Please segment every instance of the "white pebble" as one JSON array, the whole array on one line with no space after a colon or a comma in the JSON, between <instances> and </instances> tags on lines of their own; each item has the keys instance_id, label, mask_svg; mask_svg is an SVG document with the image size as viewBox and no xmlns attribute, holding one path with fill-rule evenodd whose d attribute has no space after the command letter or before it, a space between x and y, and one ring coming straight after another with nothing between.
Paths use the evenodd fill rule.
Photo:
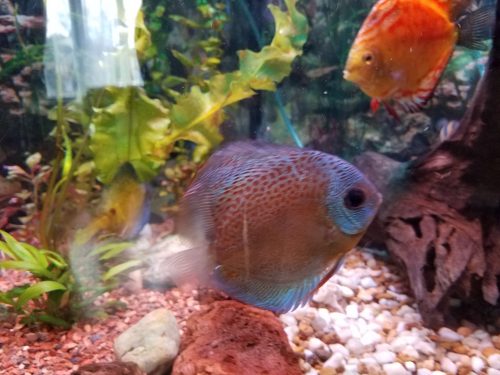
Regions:
<instances>
[{"instance_id":1,"label":"white pebble","mask_svg":"<svg viewBox=\"0 0 500 375\"><path fill-rule=\"evenodd\" d=\"M485 364L483 360L479 357L477 356L473 356L471 359L471 366L473 371L477 373L481 372L484 368Z\"/></svg>"},{"instance_id":2,"label":"white pebble","mask_svg":"<svg viewBox=\"0 0 500 375\"><path fill-rule=\"evenodd\" d=\"M351 274L349 275L351 276L347 277L337 275L337 279L340 285L346 286L347 287L351 289L356 289L358 286L359 282L359 278ZM352 270L349 270L349 272L350 274Z\"/></svg>"},{"instance_id":3,"label":"white pebble","mask_svg":"<svg viewBox=\"0 0 500 375\"><path fill-rule=\"evenodd\" d=\"M427 341L421 341L415 344L415 349L419 351L421 353L425 355L434 355L436 351L436 347L435 344Z\"/></svg>"},{"instance_id":4,"label":"white pebble","mask_svg":"<svg viewBox=\"0 0 500 375\"><path fill-rule=\"evenodd\" d=\"M419 338L415 336L408 334L402 334L398 336L391 342L391 347L393 351L398 352L399 352L409 345L413 345L418 343Z\"/></svg>"},{"instance_id":5,"label":"white pebble","mask_svg":"<svg viewBox=\"0 0 500 375\"><path fill-rule=\"evenodd\" d=\"M377 283L370 277L363 277L360 282L360 285L364 288L373 288L377 287Z\"/></svg>"},{"instance_id":6,"label":"white pebble","mask_svg":"<svg viewBox=\"0 0 500 375\"><path fill-rule=\"evenodd\" d=\"M489 368L487 371L487 375L500 375L500 370L492 368Z\"/></svg>"},{"instance_id":7,"label":"white pebble","mask_svg":"<svg viewBox=\"0 0 500 375\"><path fill-rule=\"evenodd\" d=\"M367 331L361 338L361 344L365 346L369 346L374 345L379 343L383 340L382 339L381 335L375 332L371 331Z\"/></svg>"},{"instance_id":8,"label":"white pebble","mask_svg":"<svg viewBox=\"0 0 500 375\"><path fill-rule=\"evenodd\" d=\"M360 313L360 317L361 317L369 322L373 321L374 317L373 309L369 307L365 307Z\"/></svg>"},{"instance_id":9,"label":"white pebble","mask_svg":"<svg viewBox=\"0 0 500 375\"><path fill-rule=\"evenodd\" d=\"M459 341L463 339L463 336L452 330L446 327L443 327L439 329L438 333L441 338L446 341L454 342Z\"/></svg>"},{"instance_id":10,"label":"white pebble","mask_svg":"<svg viewBox=\"0 0 500 375\"><path fill-rule=\"evenodd\" d=\"M500 354L495 353L495 354L490 355L487 359L487 361L490 367L496 369L496 370L500 370Z\"/></svg>"},{"instance_id":11,"label":"white pebble","mask_svg":"<svg viewBox=\"0 0 500 375\"><path fill-rule=\"evenodd\" d=\"M359 373L358 368L358 364L346 364L344 367L344 372L342 372L346 375L358 375Z\"/></svg>"},{"instance_id":12,"label":"white pebble","mask_svg":"<svg viewBox=\"0 0 500 375\"><path fill-rule=\"evenodd\" d=\"M330 314L328 310L324 308L319 308L317 313L311 323L311 326L317 331L322 332L326 330L329 326L331 322L331 319Z\"/></svg>"},{"instance_id":13,"label":"white pebble","mask_svg":"<svg viewBox=\"0 0 500 375\"><path fill-rule=\"evenodd\" d=\"M284 330L287 336L289 341L293 341L293 338L298 334L299 330L297 326L287 326L289 327L285 327Z\"/></svg>"},{"instance_id":14,"label":"white pebble","mask_svg":"<svg viewBox=\"0 0 500 375\"><path fill-rule=\"evenodd\" d=\"M343 297L348 298L352 298L354 295L354 291L350 288L346 286L342 285L339 285L339 290Z\"/></svg>"},{"instance_id":15,"label":"white pebble","mask_svg":"<svg viewBox=\"0 0 500 375\"><path fill-rule=\"evenodd\" d=\"M384 306L388 308L392 308L398 306L399 304L398 302L394 300L391 300L383 298L379 300L379 304Z\"/></svg>"},{"instance_id":16,"label":"white pebble","mask_svg":"<svg viewBox=\"0 0 500 375\"><path fill-rule=\"evenodd\" d=\"M385 364L383 365L383 369L386 374L387 375L408 375L411 373L405 369L401 363L395 362L396 363Z\"/></svg>"},{"instance_id":17,"label":"white pebble","mask_svg":"<svg viewBox=\"0 0 500 375\"><path fill-rule=\"evenodd\" d=\"M366 290L362 289L358 292L358 293L357 297L363 301L365 302L369 302L373 301L373 296L372 294L367 292Z\"/></svg>"},{"instance_id":18,"label":"white pebble","mask_svg":"<svg viewBox=\"0 0 500 375\"><path fill-rule=\"evenodd\" d=\"M337 343L335 344L328 345L332 353L339 353L343 355L344 357L348 357L349 355L349 350L345 348L346 347L342 345Z\"/></svg>"},{"instance_id":19,"label":"white pebble","mask_svg":"<svg viewBox=\"0 0 500 375\"><path fill-rule=\"evenodd\" d=\"M349 318L353 319L357 319L359 316L358 306L356 303L352 303L345 307L346 316Z\"/></svg>"},{"instance_id":20,"label":"white pebble","mask_svg":"<svg viewBox=\"0 0 500 375\"><path fill-rule=\"evenodd\" d=\"M407 305L403 305L397 312L396 314L401 317L404 316L409 313L415 313L415 310L411 308L411 307Z\"/></svg>"},{"instance_id":21,"label":"white pebble","mask_svg":"<svg viewBox=\"0 0 500 375\"><path fill-rule=\"evenodd\" d=\"M441 369L447 373L453 374L453 375L457 373L458 369L457 365L451 361L448 357L443 357L440 362L441 366Z\"/></svg>"},{"instance_id":22,"label":"white pebble","mask_svg":"<svg viewBox=\"0 0 500 375\"><path fill-rule=\"evenodd\" d=\"M434 371L433 370L432 375L447 375L445 372L441 371Z\"/></svg>"},{"instance_id":23,"label":"white pebble","mask_svg":"<svg viewBox=\"0 0 500 375\"><path fill-rule=\"evenodd\" d=\"M280 316L280 320L287 326L295 326L297 325L297 321L293 315L289 314L283 314Z\"/></svg>"},{"instance_id":24,"label":"white pebble","mask_svg":"<svg viewBox=\"0 0 500 375\"><path fill-rule=\"evenodd\" d=\"M328 350L327 346L324 342L319 339L315 337L313 337L309 340L308 344L308 348L312 351L314 352L320 349Z\"/></svg>"},{"instance_id":25,"label":"white pebble","mask_svg":"<svg viewBox=\"0 0 500 375\"><path fill-rule=\"evenodd\" d=\"M426 368L419 368L417 371L417 375L432 375L432 371Z\"/></svg>"},{"instance_id":26,"label":"white pebble","mask_svg":"<svg viewBox=\"0 0 500 375\"><path fill-rule=\"evenodd\" d=\"M346 342L352 337L352 333L350 328L346 327L340 327L334 326L334 329L336 334L341 342L345 343Z\"/></svg>"},{"instance_id":27,"label":"white pebble","mask_svg":"<svg viewBox=\"0 0 500 375\"><path fill-rule=\"evenodd\" d=\"M347 342L345 346L350 352L351 353L355 355L363 353L365 349L364 345L358 339L354 338L350 338Z\"/></svg>"},{"instance_id":28,"label":"white pebble","mask_svg":"<svg viewBox=\"0 0 500 375\"><path fill-rule=\"evenodd\" d=\"M448 351L447 356L453 363L456 363L460 365L470 367L471 363L470 362L470 358L466 355L453 352L449 352Z\"/></svg>"},{"instance_id":29,"label":"white pebble","mask_svg":"<svg viewBox=\"0 0 500 375\"><path fill-rule=\"evenodd\" d=\"M319 373L316 369L312 368L308 370L305 374L306 375L318 375Z\"/></svg>"},{"instance_id":30,"label":"white pebble","mask_svg":"<svg viewBox=\"0 0 500 375\"><path fill-rule=\"evenodd\" d=\"M466 346L471 348L474 349L478 348L480 343L479 340L471 335L466 337L462 340L462 343Z\"/></svg>"},{"instance_id":31,"label":"white pebble","mask_svg":"<svg viewBox=\"0 0 500 375\"><path fill-rule=\"evenodd\" d=\"M404 365L406 369L412 373L413 373L416 371L416 367L417 368L415 363L411 361L405 361Z\"/></svg>"},{"instance_id":32,"label":"white pebble","mask_svg":"<svg viewBox=\"0 0 500 375\"><path fill-rule=\"evenodd\" d=\"M419 359L420 356L418 351L412 346L408 345L400 351L400 354L405 356L413 360L415 360Z\"/></svg>"},{"instance_id":33,"label":"white pebble","mask_svg":"<svg viewBox=\"0 0 500 375\"><path fill-rule=\"evenodd\" d=\"M373 355L376 361L380 364L385 364L394 362L396 359L396 354L390 351L383 351L379 352L375 352Z\"/></svg>"},{"instance_id":34,"label":"white pebble","mask_svg":"<svg viewBox=\"0 0 500 375\"><path fill-rule=\"evenodd\" d=\"M340 353L333 353L333 354L328 360L324 362L323 367L327 368L327 367L335 369L342 367L346 364L346 362L342 354Z\"/></svg>"},{"instance_id":35,"label":"white pebble","mask_svg":"<svg viewBox=\"0 0 500 375\"><path fill-rule=\"evenodd\" d=\"M310 361L314 356L314 355L313 351L312 351L308 349L304 349L303 353L304 355L304 359L305 357L306 361Z\"/></svg>"}]
</instances>

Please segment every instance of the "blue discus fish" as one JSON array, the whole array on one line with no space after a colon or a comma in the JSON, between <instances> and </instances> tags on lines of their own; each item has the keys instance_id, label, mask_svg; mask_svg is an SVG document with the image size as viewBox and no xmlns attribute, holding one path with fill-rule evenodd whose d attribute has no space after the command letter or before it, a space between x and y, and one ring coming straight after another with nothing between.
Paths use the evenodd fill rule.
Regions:
<instances>
[{"instance_id":1,"label":"blue discus fish","mask_svg":"<svg viewBox=\"0 0 500 375\"><path fill-rule=\"evenodd\" d=\"M352 165L338 157L317 151L252 142L237 142L229 145L214 153L199 172L183 198L182 207L181 233L199 245L174 255L169 263L174 281L181 282L194 279L224 292L233 298L256 306L278 312L288 311L305 303L312 295L336 270L344 255L355 246L374 217L381 202L381 196L363 174Z\"/></svg>"}]
</instances>

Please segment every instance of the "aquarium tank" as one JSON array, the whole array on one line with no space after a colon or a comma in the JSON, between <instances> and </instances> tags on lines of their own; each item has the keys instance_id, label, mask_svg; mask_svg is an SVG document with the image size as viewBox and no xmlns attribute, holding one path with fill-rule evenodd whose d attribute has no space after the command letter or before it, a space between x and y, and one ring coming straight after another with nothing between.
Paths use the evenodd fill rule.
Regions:
<instances>
[{"instance_id":1,"label":"aquarium tank","mask_svg":"<svg viewBox=\"0 0 500 375\"><path fill-rule=\"evenodd\" d=\"M299 375L367 374L372 375L500 375L500 5L493 0L0 0L0 373L12 375L145 375Z\"/></svg>"}]
</instances>

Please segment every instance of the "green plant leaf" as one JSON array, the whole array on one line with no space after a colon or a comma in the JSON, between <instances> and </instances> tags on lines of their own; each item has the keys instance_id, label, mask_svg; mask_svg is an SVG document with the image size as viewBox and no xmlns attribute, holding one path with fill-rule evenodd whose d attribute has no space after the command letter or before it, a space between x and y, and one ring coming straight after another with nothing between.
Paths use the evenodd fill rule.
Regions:
<instances>
[{"instance_id":1,"label":"green plant leaf","mask_svg":"<svg viewBox=\"0 0 500 375\"><path fill-rule=\"evenodd\" d=\"M55 276L45 268L41 267L38 263L34 262L26 261L22 261L8 260L6 261L0 261L0 268L11 269L15 269L19 270L28 271L39 277L43 277L51 279Z\"/></svg>"},{"instance_id":2,"label":"green plant leaf","mask_svg":"<svg viewBox=\"0 0 500 375\"><path fill-rule=\"evenodd\" d=\"M109 269L102 277L103 281L107 281L114 277L115 276L137 266L141 265L142 261L138 260L131 260L126 262L125 262L115 266Z\"/></svg>"},{"instance_id":3,"label":"green plant leaf","mask_svg":"<svg viewBox=\"0 0 500 375\"><path fill-rule=\"evenodd\" d=\"M56 326L67 329L71 327L71 324L63 319L51 315L45 314L37 314L37 319L42 322L49 324L53 326Z\"/></svg>"},{"instance_id":4,"label":"green plant leaf","mask_svg":"<svg viewBox=\"0 0 500 375\"><path fill-rule=\"evenodd\" d=\"M20 295L16 303L16 307L19 308L23 307L28 301L35 299L43 295L43 294L58 290L66 290L66 287L62 284L58 283L54 281L42 281L35 284L26 289L23 294Z\"/></svg>"},{"instance_id":5,"label":"green plant leaf","mask_svg":"<svg viewBox=\"0 0 500 375\"><path fill-rule=\"evenodd\" d=\"M90 147L94 154L94 160L99 179L105 183L110 183L122 165L128 162L133 166L140 180L144 181L152 179L156 174L158 168L164 163L169 151L168 147L165 143L165 138L169 125L169 111L157 100L148 98L141 88L105 88L106 92L110 96L111 104L101 108L93 108L94 114L92 121L95 131L91 136Z\"/></svg>"},{"instance_id":6,"label":"green plant leaf","mask_svg":"<svg viewBox=\"0 0 500 375\"><path fill-rule=\"evenodd\" d=\"M111 243L100 246L92 250L90 253L91 256L100 255L100 259L103 260L111 259L132 246L134 244L131 242L121 242L119 243Z\"/></svg>"},{"instance_id":7,"label":"green plant leaf","mask_svg":"<svg viewBox=\"0 0 500 375\"><path fill-rule=\"evenodd\" d=\"M37 258L29 251L19 242L11 235L4 231L0 231L0 233L4 239L6 244L10 250L10 254L14 256L11 257L16 260L21 260L33 263L37 263Z\"/></svg>"}]
</instances>

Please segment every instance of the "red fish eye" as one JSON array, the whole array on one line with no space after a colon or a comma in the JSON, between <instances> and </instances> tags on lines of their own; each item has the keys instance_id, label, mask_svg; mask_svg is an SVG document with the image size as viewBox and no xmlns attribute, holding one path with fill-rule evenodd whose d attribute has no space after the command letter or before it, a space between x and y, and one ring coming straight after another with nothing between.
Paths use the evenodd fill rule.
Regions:
<instances>
[{"instance_id":1,"label":"red fish eye","mask_svg":"<svg viewBox=\"0 0 500 375\"><path fill-rule=\"evenodd\" d=\"M372 54L369 52L365 53L362 57L363 62L364 62L368 64L370 64L373 60L373 54Z\"/></svg>"},{"instance_id":2,"label":"red fish eye","mask_svg":"<svg viewBox=\"0 0 500 375\"><path fill-rule=\"evenodd\" d=\"M363 205L366 199L366 195L364 191L360 189L354 188L350 190L349 190L345 196L344 199L344 203L346 208L350 209L354 209L358 208Z\"/></svg>"}]
</instances>

